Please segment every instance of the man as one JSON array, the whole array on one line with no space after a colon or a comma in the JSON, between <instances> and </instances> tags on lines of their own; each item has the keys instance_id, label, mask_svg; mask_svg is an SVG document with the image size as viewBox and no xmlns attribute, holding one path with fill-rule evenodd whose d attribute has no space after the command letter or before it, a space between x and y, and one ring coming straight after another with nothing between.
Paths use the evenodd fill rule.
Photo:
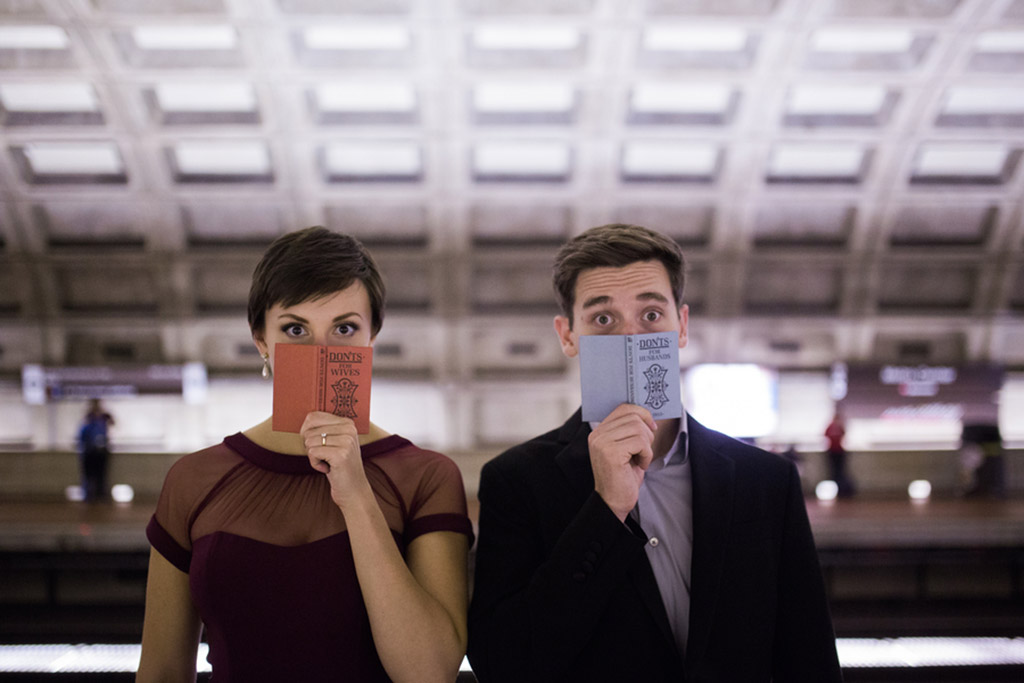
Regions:
<instances>
[{"instance_id":1,"label":"man","mask_svg":"<svg viewBox=\"0 0 1024 683\"><path fill-rule=\"evenodd\" d=\"M597 425L583 422L579 411L557 429L510 449L484 466L479 489L480 519L474 594L470 611L469 659L481 683L556 681L825 682L841 680L827 601L797 473L791 462L702 427L690 417L655 422L644 408L623 403ZM554 326L565 355L577 357L581 335L677 332L681 349L688 340L688 307L682 303L684 260L677 245L662 235L638 226L612 225L589 229L563 246L556 259L554 282L562 312Z\"/></svg>"},{"instance_id":2,"label":"man","mask_svg":"<svg viewBox=\"0 0 1024 683\"><path fill-rule=\"evenodd\" d=\"M839 497L852 497L856 491L852 480L847 472L847 454L843 442L846 432L844 419L837 406L833 417L826 429L824 434L827 440L827 449L829 464L830 476L837 486Z\"/></svg>"},{"instance_id":3,"label":"man","mask_svg":"<svg viewBox=\"0 0 1024 683\"><path fill-rule=\"evenodd\" d=\"M114 418L103 409L100 399L94 398L90 402L78 435L78 444L84 499L89 502L93 502L105 499L107 495L106 481L109 456L109 447L108 428L114 425Z\"/></svg>"}]
</instances>

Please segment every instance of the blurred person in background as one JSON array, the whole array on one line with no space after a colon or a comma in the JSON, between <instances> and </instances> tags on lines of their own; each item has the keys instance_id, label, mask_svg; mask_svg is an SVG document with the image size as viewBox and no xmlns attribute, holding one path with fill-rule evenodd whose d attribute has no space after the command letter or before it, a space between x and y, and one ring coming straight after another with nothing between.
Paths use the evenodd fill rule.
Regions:
<instances>
[{"instance_id":1,"label":"blurred person in background","mask_svg":"<svg viewBox=\"0 0 1024 683\"><path fill-rule=\"evenodd\" d=\"M92 502L106 499L108 494L107 483L107 472L110 452L109 447L109 429L115 422L113 417L104 410L100 399L94 397L90 402L77 438L81 475L81 484L85 501Z\"/></svg>"},{"instance_id":2,"label":"blurred person in background","mask_svg":"<svg viewBox=\"0 0 1024 683\"><path fill-rule=\"evenodd\" d=\"M508 450L483 466L479 488L480 514L474 590L470 613L469 659L481 683L584 681L589 683L656 682L830 683L841 679L832 622L798 474L792 462L708 429L689 416L655 421L644 407L623 403L597 424L585 422L579 410L558 428ZM617 224L593 228L570 240L555 257L554 284L562 313L553 322L564 354L576 358L582 335L673 333L682 349L688 341L688 307L683 301L684 259L676 242L643 227Z\"/></svg>"},{"instance_id":3,"label":"blurred person in background","mask_svg":"<svg viewBox=\"0 0 1024 683\"><path fill-rule=\"evenodd\" d=\"M855 494L856 488L847 470L847 452L844 446L844 438L846 433L844 417L837 407L831 420L824 433L827 441L827 452L830 476L837 486L838 490L837 495L841 497L850 497Z\"/></svg>"},{"instance_id":4,"label":"blurred person in background","mask_svg":"<svg viewBox=\"0 0 1024 683\"><path fill-rule=\"evenodd\" d=\"M961 444L959 455L960 470L959 475L958 494L968 497L983 497L1004 498L1006 494L1005 470L1002 439L998 424L965 424L962 429Z\"/></svg>"},{"instance_id":5,"label":"blurred person in background","mask_svg":"<svg viewBox=\"0 0 1024 683\"><path fill-rule=\"evenodd\" d=\"M454 682L466 649L467 557L473 534L460 472L447 456L420 448L372 423L367 434L357 434L353 420L322 411L307 414L300 433L274 432L271 418L210 448L182 457L170 469L147 533L152 546L138 681L194 681L196 676L196 655L202 624L206 629L213 679L220 683L273 681ZM384 282L370 254L352 237L317 227L282 235L268 249L254 272L249 301L249 326L264 363L264 377L273 373L276 345L372 346L384 320Z\"/></svg>"}]
</instances>

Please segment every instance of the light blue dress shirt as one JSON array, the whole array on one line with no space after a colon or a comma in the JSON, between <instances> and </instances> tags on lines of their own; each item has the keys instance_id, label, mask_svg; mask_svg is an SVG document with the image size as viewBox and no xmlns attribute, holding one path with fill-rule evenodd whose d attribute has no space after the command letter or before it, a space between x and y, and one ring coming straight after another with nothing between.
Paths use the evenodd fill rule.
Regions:
<instances>
[{"instance_id":1,"label":"light blue dress shirt","mask_svg":"<svg viewBox=\"0 0 1024 683\"><path fill-rule=\"evenodd\" d=\"M690 605L691 563L693 540L692 509L692 485L686 427L685 411L680 421L680 433L669 452L662 459L652 462L645 474L637 505L632 514L648 538L645 550L654 574L677 646L681 658L685 657Z\"/></svg>"}]
</instances>

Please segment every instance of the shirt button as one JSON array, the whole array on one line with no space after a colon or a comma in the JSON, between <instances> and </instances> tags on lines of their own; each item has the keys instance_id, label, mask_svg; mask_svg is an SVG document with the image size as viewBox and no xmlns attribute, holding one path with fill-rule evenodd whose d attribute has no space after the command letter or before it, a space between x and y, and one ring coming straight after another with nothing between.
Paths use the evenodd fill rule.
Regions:
<instances>
[{"instance_id":1,"label":"shirt button","mask_svg":"<svg viewBox=\"0 0 1024 683\"><path fill-rule=\"evenodd\" d=\"M650 538L649 543L651 547L658 547L659 543L660 543L659 539L657 537L654 537Z\"/></svg>"}]
</instances>

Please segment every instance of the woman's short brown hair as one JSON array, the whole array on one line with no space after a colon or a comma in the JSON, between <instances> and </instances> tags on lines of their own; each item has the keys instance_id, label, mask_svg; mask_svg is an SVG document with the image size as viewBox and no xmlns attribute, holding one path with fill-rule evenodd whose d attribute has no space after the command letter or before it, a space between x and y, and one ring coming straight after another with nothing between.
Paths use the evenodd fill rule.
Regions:
<instances>
[{"instance_id":1,"label":"woman's short brown hair","mask_svg":"<svg viewBox=\"0 0 1024 683\"><path fill-rule=\"evenodd\" d=\"M374 337L382 327L386 295L382 276L372 256L356 238L317 225L282 235L271 244L254 270L248 304L248 321L252 333L258 336L264 333L266 311L276 304L290 306L328 296L344 289L357 281L362 283L368 293L372 314L371 333Z\"/></svg>"},{"instance_id":2,"label":"woman's short brown hair","mask_svg":"<svg viewBox=\"0 0 1024 683\"><path fill-rule=\"evenodd\" d=\"M609 224L592 228L575 237L561 247L555 258L553 273L553 284L559 306L572 325L576 283L581 272L595 267L624 267L636 262L656 260L663 264L667 272L677 307L681 305L685 282L685 261L682 251L675 241L657 232L641 226L626 224Z\"/></svg>"}]
</instances>

